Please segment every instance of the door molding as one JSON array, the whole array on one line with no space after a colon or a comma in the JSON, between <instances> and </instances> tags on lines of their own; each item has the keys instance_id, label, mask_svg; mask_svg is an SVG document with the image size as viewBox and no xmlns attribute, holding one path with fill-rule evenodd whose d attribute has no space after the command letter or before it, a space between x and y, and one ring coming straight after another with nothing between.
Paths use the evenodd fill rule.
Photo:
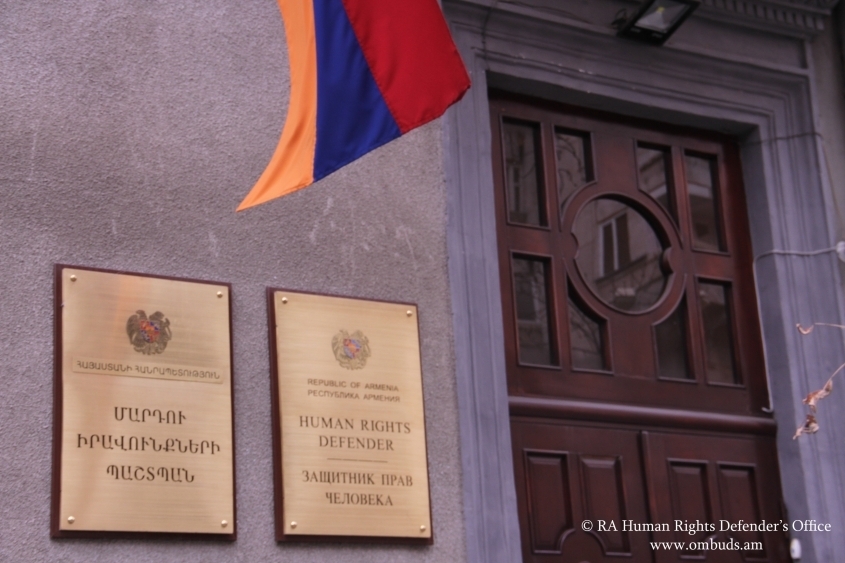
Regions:
<instances>
[{"instance_id":1,"label":"door molding","mask_svg":"<svg viewBox=\"0 0 845 563\"><path fill-rule=\"evenodd\" d=\"M775 421L767 418L634 405L623 405L611 403L598 403L589 401L512 396L508 399L510 415L515 416L541 417L547 419L575 420L606 424L626 424L636 427L656 427L666 429L689 429L701 431L726 432L775 436L777 428Z\"/></svg>"},{"instance_id":2,"label":"door molding","mask_svg":"<svg viewBox=\"0 0 845 563\"><path fill-rule=\"evenodd\" d=\"M840 477L845 471L845 453L831 429L845 427L845 411L821 407L818 418L823 430L808 440L791 441L793 429L803 422L802 397L819 386L845 357L845 347L837 331L801 338L794 326L819 321L843 324L841 286L834 254L801 257L766 253L773 250L810 251L834 246L832 200L822 138L819 133L809 44L794 64L775 64L745 56L741 41L755 42L757 31L732 29L725 53L694 46L695 41L657 49L618 40L611 29L513 3L490 0L445 0L444 7L474 86L443 120L448 219L447 239L455 337L468 561L480 563L517 562L521 557L510 434L492 171L488 86L557 101L682 125L726 132L740 139L753 249L757 260L757 290L772 404L779 427L778 452L789 520L813 518L845 526L845 491ZM845 560L845 546L834 543L835 534L795 534L804 544L803 562Z\"/></svg>"}]
</instances>

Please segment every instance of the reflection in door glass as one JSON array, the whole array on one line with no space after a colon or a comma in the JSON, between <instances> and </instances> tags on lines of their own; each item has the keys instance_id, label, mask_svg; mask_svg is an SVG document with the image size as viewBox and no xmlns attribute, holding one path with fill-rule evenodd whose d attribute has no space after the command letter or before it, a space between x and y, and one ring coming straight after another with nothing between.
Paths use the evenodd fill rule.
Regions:
<instances>
[{"instance_id":1,"label":"reflection in door glass","mask_svg":"<svg viewBox=\"0 0 845 563\"><path fill-rule=\"evenodd\" d=\"M589 136L585 133L578 133L555 130L555 147L558 182L559 203L562 207L566 199L593 179L591 158L589 148Z\"/></svg>"},{"instance_id":2,"label":"reflection in door glass","mask_svg":"<svg viewBox=\"0 0 845 563\"><path fill-rule=\"evenodd\" d=\"M504 122L502 127L503 131L505 166L505 178L508 206L508 220L513 223L541 226L547 225L537 150L539 143L539 126L535 124Z\"/></svg>"},{"instance_id":3,"label":"reflection in door glass","mask_svg":"<svg viewBox=\"0 0 845 563\"><path fill-rule=\"evenodd\" d=\"M674 379L692 379L689 367L687 350L686 309L685 301L683 299L674 312L662 322L654 327L654 331L657 348L659 377Z\"/></svg>"},{"instance_id":4,"label":"reflection in door glass","mask_svg":"<svg viewBox=\"0 0 845 563\"><path fill-rule=\"evenodd\" d=\"M641 214L624 203L607 198L599 198L588 203L581 209L574 225L574 231L578 244L576 263L584 279L604 302L622 310L635 312L646 310L657 302L663 293L667 280L660 266L663 248L654 230Z\"/></svg>"},{"instance_id":5,"label":"reflection in door glass","mask_svg":"<svg viewBox=\"0 0 845 563\"><path fill-rule=\"evenodd\" d=\"M707 364L707 382L733 384L737 382L733 358L731 319L729 310L728 289L725 285L718 283L699 282L699 305L701 312L705 341Z\"/></svg>"},{"instance_id":6,"label":"reflection in door glass","mask_svg":"<svg viewBox=\"0 0 845 563\"><path fill-rule=\"evenodd\" d=\"M660 203L670 216L677 220L669 188L667 163L671 161L668 149L660 149L650 148L637 145L637 156L639 188Z\"/></svg>"},{"instance_id":7,"label":"reflection in door glass","mask_svg":"<svg viewBox=\"0 0 845 563\"><path fill-rule=\"evenodd\" d=\"M551 365L555 363L550 339L548 287L548 260L515 256L513 260L513 281L515 293L519 348L519 362L527 364Z\"/></svg>"},{"instance_id":8,"label":"reflection in door glass","mask_svg":"<svg viewBox=\"0 0 845 563\"><path fill-rule=\"evenodd\" d=\"M607 368L605 360L602 324L587 313L571 296L568 301L571 362L573 368L580 369L603 370Z\"/></svg>"},{"instance_id":9,"label":"reflection in door glass","mask_svg":"<svg viewBox=\"0 0 845 563\"><path fill-rule=\"evenodd\" d=\"M711 158L700 157L687 154L685 158L687 185L692 223L692 233L695 248L705 250L723 250L719 226L718 205L716 195L716 184L714 178L715 160Z\"/></svg>"}]
</instances>

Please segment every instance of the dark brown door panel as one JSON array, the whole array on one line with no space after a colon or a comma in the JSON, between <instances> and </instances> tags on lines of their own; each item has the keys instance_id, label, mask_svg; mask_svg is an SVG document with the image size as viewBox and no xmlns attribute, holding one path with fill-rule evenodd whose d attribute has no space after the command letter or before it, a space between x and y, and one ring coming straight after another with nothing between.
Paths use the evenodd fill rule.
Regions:
<instances>
[{"instance_id":1,"label":"dark brown door panel","mask_svg":"<svg viewBox=\"0 0 845 563\"><path fill-rule=\"evenodd\" d=\"M651 562L648 533L623 531L623 521L647 522L646 500L641 471L642 464L636 431L585 427L528 419L513 419L512 426L518 499L525 561L568 563L619 561ZM581 525L586 519L592 523L592 530L584 531Z\"/></svg>"},{"instance_id":2,"label":"dark brown door panel","mask_svg":"<svg viewBox=\"0 0 845 563\"><path fill-rule=\"evenodd\" d=\"M730 553L738 553L737 561L789 562L783 528L784 521L780 508L779 479L773 438L760 436L744 437L642 432L646 478L650 499L650 510L654 521L672 523L670 532L655 532L655 540L668 542L713 541L733 546L749 544L750 549L713 551L687 551L685 555L698 557L705 561L729 561ZM678 561L678 553L657 551L657 563ZM730 527L743 524L759 525L764 522L773 530L763 531Z\"/></svg>"}]
</instances>

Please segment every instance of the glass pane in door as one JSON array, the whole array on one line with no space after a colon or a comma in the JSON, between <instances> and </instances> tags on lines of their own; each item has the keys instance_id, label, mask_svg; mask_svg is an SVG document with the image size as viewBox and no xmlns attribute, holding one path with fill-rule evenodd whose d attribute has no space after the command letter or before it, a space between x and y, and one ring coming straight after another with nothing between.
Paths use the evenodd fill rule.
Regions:
<instances>
[{"instance_id":1,"label":"glass pane in door","mask_svg":"<svg viewBox=\"0 0 845 563\"><path fill-rule=\"evenodd\" d=\"M693 242L696 249L716 251L724 249L720 229L715 176L715 158L686 154L685 159L687 186L692 224L692 232Z\"/></svg>"},{"instance_id":2,"label":"glass pane in door","mask_svg":"<svg viewBox=\"0 0 845 563\"><path fill-rule=\"evenodd\" d=\"M540 144L539 137L540 125L528 123L507 121L502 124L505 167L504 171L508 206L508 219L510 223L538 226L547 226L545 204L545 197L542 184L542 176L538 151Z\"/></svg>"},{"instance_id":3,"label":"glass pane in door","mask_svg":"<svg viewBox=\"0 0 845 563\"><path fill-rule=\"evenodd\" d=\"M581 274L599 298L608 304L625 311L637 312L646 310L655 304L663 294L667 278L661 267L663 248L654 229L641 213L624 203L610 198L600 198L589 202L581 209L574 225L574 232L578 245L576 263Z\"/></svg>"},{"instance_id":4,"label":"glass pane in door","mask_svg":"<svg viewBox=\"0 0 845 563\"><path fill-rule=\"evenodd\" d=\"M556 363L551 338L548 289L548 279L549 263L547 259L528 257L513 257L513 282L515 297L519 351L519 362L525 364L552 365Z\"/></svg>"},{"instance_id":5,"label":"glass pane in door","mask_svg":"<svg viewBox=\"0 0 845 563\"><path fill-rule=\"evenodd\" d=\"M669 176L671 157L670 151L665 148L653 148L637 144L637 159L639 188L660 203L673 219L677 220Z\"/></svg>"},{"instance_id":6,"label":"glass pane in door","mask_svg":"<svg viewBox=\"0 0 845 563\"><path fill-rule=\"evenodd\" d=\"M728 287L721 283L699 281L699 302L705 339L707 378L708 382L712 383L735 384L737 380L733 354L731 317L729 309L729 294Z\"/></svg>"},{"instance_id":7,"label":"glass pane in door","mask_svg":"<svg viewBox=\"0 0 845 563\"><path fill-rule=\"evenodd\" d=\"M558 181L558 193L561 207L568 198L593 179L592 161L590 148L589 135L585 133L556 129L555 134L555 150Z\"/></svg>"}]
</instances>

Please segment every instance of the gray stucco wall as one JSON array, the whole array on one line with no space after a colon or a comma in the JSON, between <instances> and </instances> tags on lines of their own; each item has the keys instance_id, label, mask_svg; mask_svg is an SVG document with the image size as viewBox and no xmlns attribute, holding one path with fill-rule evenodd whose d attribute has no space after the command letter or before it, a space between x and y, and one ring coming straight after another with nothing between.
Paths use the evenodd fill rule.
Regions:
<instances>
[{"instance_id":1,"label":"gray stucco wall","mask_svg":"<svg viewBox=\"0 0 845 563\"><path fill-rule=\"evenodd\" d=\"M465 560L460 462L445 232L445 200L440 122L432 123L375 152L304 191L236 215L234 209L264 169L278 141L286 110L289 82L283 26L275 0L224 1L0 0L0 273L0 316L7 326L0 344L0 515L0 561L136 562L309 561L341 562L458 561ZM238 538L234 544L207 541L49 540L53 371L53 266L60 263L232 282ZM271 416L265 286L419 303L435 545L422 548L362 545L277 545L273 538Z\"/></svg>"}]
</instances>

